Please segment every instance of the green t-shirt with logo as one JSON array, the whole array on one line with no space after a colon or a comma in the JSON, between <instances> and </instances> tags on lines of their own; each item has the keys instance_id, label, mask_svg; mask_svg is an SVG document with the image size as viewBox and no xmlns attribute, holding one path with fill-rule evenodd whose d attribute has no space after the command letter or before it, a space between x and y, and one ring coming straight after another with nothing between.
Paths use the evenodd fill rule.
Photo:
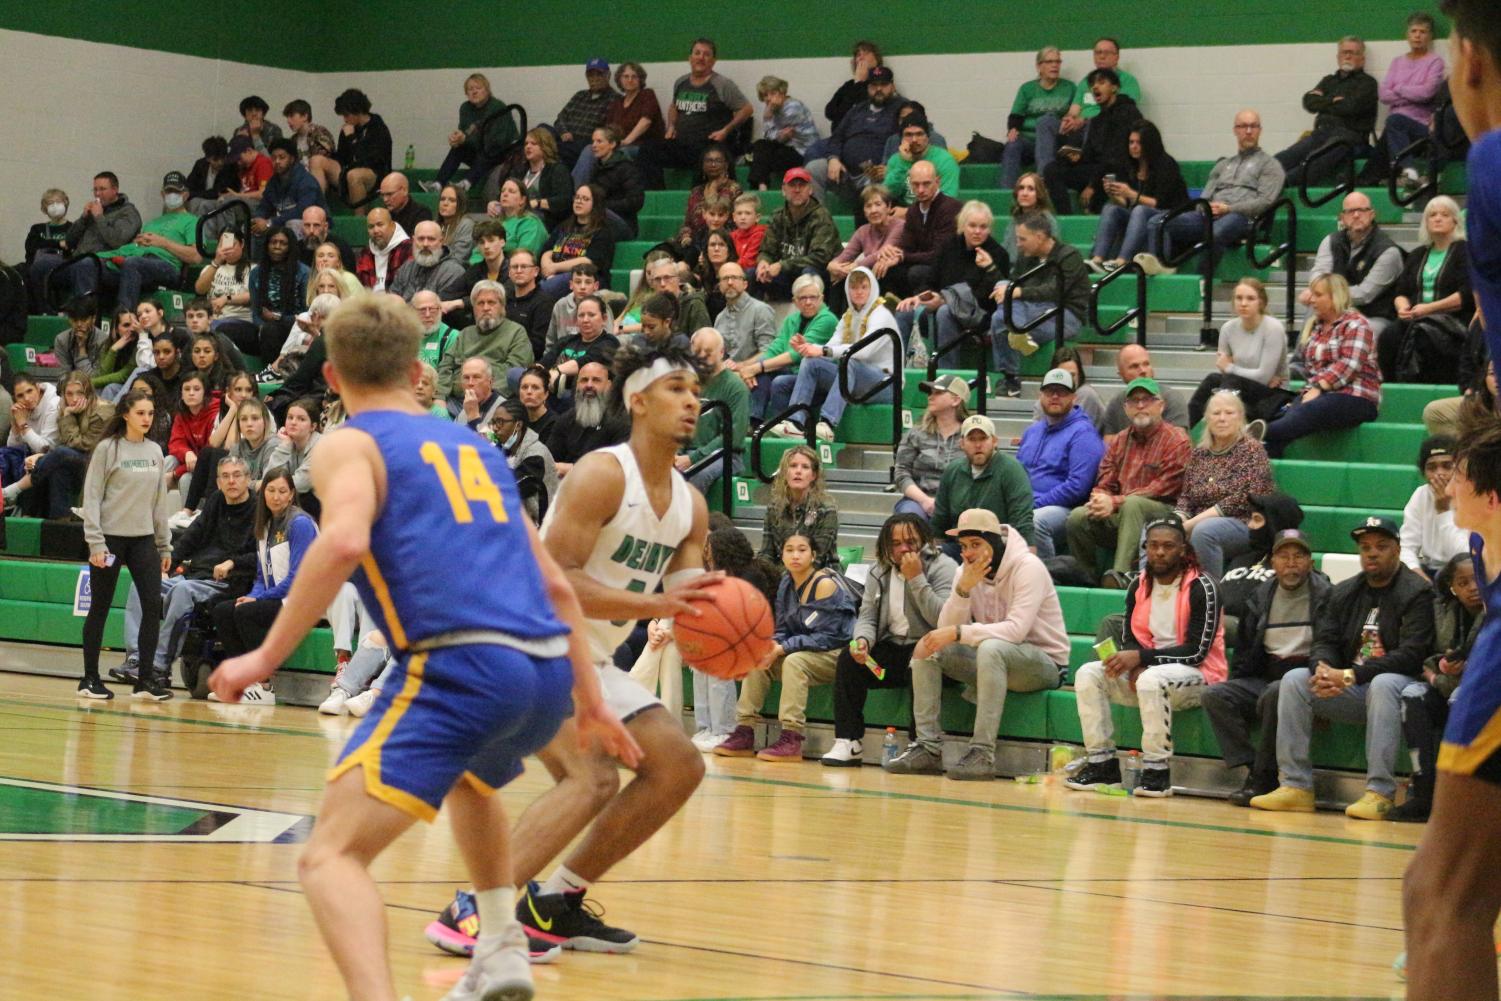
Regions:
<instances>
[{"instance_id":1,"label":"green t-shirt with logo","mask_svg":"<svg viewBox=\"0 0 1501 1001\"><path fill-rule=\"evenodd\" d=\"M1066 115L1075 98L1076 86L1072 81L1060 78L1052 89L1044 89L1039 80L1034 79L1025 83L1019 88L1011 110L1011 115L1020 115L1023 120L1019 132L1026 138L1035 140L1037 121L1046 114L1053 114L1061 119Z\"/></svg>"}]
</instances>

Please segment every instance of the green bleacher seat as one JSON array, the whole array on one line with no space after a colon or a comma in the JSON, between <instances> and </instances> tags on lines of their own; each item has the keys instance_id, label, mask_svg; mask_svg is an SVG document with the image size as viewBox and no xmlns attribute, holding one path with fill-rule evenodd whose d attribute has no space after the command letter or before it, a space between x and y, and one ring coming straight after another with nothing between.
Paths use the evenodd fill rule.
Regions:
<instances>
[{"instance_id":1,"label":"green bleacher seat","mask_svg":"<svg viewBox=\"0 0 1501 1001\"><path fill-rule=\"evenodd\" d=\"M1287 458L1351 463L1369 463L1386 464L1398 460L1415 462L1419 447L1426 436L1426 430L1421 423L1372 422L1353 429L1328 432L1301 438L1289 444L1286 454Z\"/></svg>"},{"instance_id":2,"label":"green bleacher seat","mask_svg":"<svg viewBox=\"0 0 1501 1001\"><path fill-rule=\"evenodd\" d=\"M23 343L40 348L51 348L54 343L56 334L69 327L66 318L59 316L35 316L28 316L26 334Z\"/></svg>"},{"instance_id":3,"label":"green bleacher seat","mask_svg":"<svg viewBox=\"0 0 1501 1001\"><path fill-rule=\"evenodd\" d=\"M1399 509L1405 505L1415 489L1424 482L1414 464L1354 464L1335 462L1279 459L1271 462L1279 490L1298 498L1303 505L1357 508L1372 507Z\"/></svg>"},{"instance_id":4,"label":"green bleacher seat","mask_svg":"<svg viewBox=\"0 0 1501 1001\"><path fill-rule=\"evenodd\" d=\"M357 252L369 242L365 218L357 215L341 215L330 217L330 231L342 239Z\"/></svg>"},{"instance_id":5,"label":"green bleacher seat","mask_svg":"<svg viewBox=\"0 0 1501 1001\"><path fill-rule=\"evenodd\" d=\"M10 516L5 516L5 542L3 550L4 555L23 557L36 557L40 550L40 541L41 519Z\"/></svg>"},{"instance_id":6,"label":"green bleacher seat","mask_svg":"<svg viewBox=\"0 0 1501 1001\"><path fill-rule=\"evenodd\" d=\"M1382 386L1382 400L1377 423L1421 423L1424 408L1433 400L1457 396L1457 391L1453 385L1387 384Z\"/></svg>"},{"instance_id":7,"label":"green bleacher seat","mask_svg":"<svg viewBox=\"0 0 1501 1001\"><path fill-rule=\"evenodd\" d=\"M1375 516L1387 517L1400 524L1403 511L1399 508L1377 508L1367 504L1353 507L1339 506L1310 505L1305 503L1302 507L1305 515L1301 529L1308 537L1315 551L1326 553L1358 553L1358 546L1350 535L1350 531L1368 517Z\"/></svg>"},{"instance_id":8,"label":"green bleacher seat","mask_svg":"<svg viewBox=\"0 0 1501 1001\"><path fill-rule=\"evenodd\" d=\"M10 368L14 372L26 372L36 364L36 356L43 351L50 351L50 345L44 348L27 344L13 343L5 346Z\"/></svg>"}]
</instances>

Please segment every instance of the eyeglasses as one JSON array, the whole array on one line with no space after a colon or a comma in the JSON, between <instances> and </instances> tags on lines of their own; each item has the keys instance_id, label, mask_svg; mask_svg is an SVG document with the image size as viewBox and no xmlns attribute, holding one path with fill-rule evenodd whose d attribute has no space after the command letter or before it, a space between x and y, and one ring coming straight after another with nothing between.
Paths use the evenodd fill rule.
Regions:
<instances>
[{"instance_id":1,"label":"eyeglasses","mask_svg":"<svg viewBox=\"0 0 1501 1001\"><path fill-rule=\"evenodd\" d=\"M1161 402L1158 398L1151 396L1145 396L1141 397L1128 397L1124 402L1125 406L1143 410L1153 404Z\"/></svg>"},{"instance_id":2,"label":"eyeglasses","mask_svg":"<svg viewBox=\"0 0 1501 1001\"><path fill-rule=\"evenodd\" d=\"M1260 130L1263 126L1259 123L1235 123L1234 130L1253 131Z\"/></svg>"},{"instance_id":3,"label":"eyeglasses","mask_svg":"<svg viewBox=\"0 0 1501 1001\"><path fill-rule=\"evenodd\" d=\"M748 280L744 274L728 274L720 276L719 280L721 283L728 282L744 282Z\"/></svg>"},{"instance_id":4,"label":"eyeglasses","mask_svg":"<svg viewBox=\"0 0 1501 1001\"><path fill-rule=\"evenodd\" d=\"M802 294L794 297L794 301L802 303L816 302L820 300L821 296L817 294Z\"/></svg>"},{"instance_id":5,"label":"eyeglasses","mask_svg":"<svg viewBox=\"0 0 1501 1001\"><path fill-rule=\"evenodd\" d=\"M1352 215L1357 214L1371 214L1374 210L1370 207L1355 207L1357 208L1343 209L1342 214Z\"/></svg>"},{"instance_id":6,"label":"eyeglasses","mask_svg":"<svg viewBox=\"0 0 1501 1001\"><path fill-rule=\"evenodd\" d=\"M513 272L531 270L537 269L538 265L519 262L509 264L508 270Z\"/></svg>"},{"instance_id":7,"label":"eyeglasses","mask_svg":"<svg viewBox=\"0 0 1501 1001\"><path fill-rule=\"evenodd\" d=\"M1059 58L1060 59L1048 59L1039 61L1039 65L1061 65L1063 59Z\"/></svg>"}]
</instances>

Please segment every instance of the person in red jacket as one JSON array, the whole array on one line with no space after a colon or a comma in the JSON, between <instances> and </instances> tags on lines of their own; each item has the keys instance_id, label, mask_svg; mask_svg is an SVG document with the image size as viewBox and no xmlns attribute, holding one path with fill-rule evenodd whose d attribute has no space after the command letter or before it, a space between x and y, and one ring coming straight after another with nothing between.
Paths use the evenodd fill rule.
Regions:
<instances>
[{"instance_id":1,"label":"person in red jacket","mask_svg":"<svg viewBox=\"0 0 1501 1001\"><path fill-rule=\"evenodd\" d=\"M389 211L383 208L371 209L366 218L369 243L359 253L356 265L356 275L363 286L374 291L384 291L400 269L412 256L413 248L408 234L392 217Z\"/></svg>"},{"instance_id":2,"label":"person in red jacket","mask_svg":"<svg viewBox=\"0 0 1501 1001\"><path fill-rule=\"evenodd\" d=\"M195 370L184 376L180 386L180 400L173 419L168 448L169 454L176 459L177 464L171 475L175 481L196 467L198 456L209 444L209 439L220 412L220 392L208 390L203 376Z\"/></svg>"},{"instance_id":3,"label":"person in red jacket","mask_svg":"<svg viewBox=\"0 0 1501 1001\"><path fill-rule=\"evenodd\" d=\"M768 227L759 221L761 202L756 194L743 194L734 199L732 215L733 228L731 234L737 256L737 262L748 272L756 267L759 251Z\"/></svg>"}]
</instances>

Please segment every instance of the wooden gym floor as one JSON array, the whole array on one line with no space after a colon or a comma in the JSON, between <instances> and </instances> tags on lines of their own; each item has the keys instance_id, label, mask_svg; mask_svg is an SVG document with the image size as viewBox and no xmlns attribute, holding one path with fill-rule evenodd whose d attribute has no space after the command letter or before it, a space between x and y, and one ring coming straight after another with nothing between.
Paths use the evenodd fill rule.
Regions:
<instances>
[{"instance_id":1,"label":"wooden gym floor","mask_svg":"<svg viewBox=\"0 0 1501 1001\"><path fill-rule=\"evenodd\" d=\"M539 998L662 1001L1069 998L1401 998L1403 987L1389 966L1402 947L1399 880L1422 828L1351 821L1338 814L1268 816L1201 799L1134 800L1000 781L988 785L882 773L709 757L709 774L682 814L592 891L613 922L638 931L643 943L631 956L567 954L555 965L534 968ZM345 996L296 883L295 862L329 764L354 721L290 707L257 709L188 702L79 704L73 680L0 674L0 999L337 999ZM441 998L464 965L427 945L421 930L466 878L442 819L406 834L375 867L388 906L397 988L417 1001ZM545 787L546 773L536 764L504 796L515 812Z\"/></svg>"}]
</instances>

